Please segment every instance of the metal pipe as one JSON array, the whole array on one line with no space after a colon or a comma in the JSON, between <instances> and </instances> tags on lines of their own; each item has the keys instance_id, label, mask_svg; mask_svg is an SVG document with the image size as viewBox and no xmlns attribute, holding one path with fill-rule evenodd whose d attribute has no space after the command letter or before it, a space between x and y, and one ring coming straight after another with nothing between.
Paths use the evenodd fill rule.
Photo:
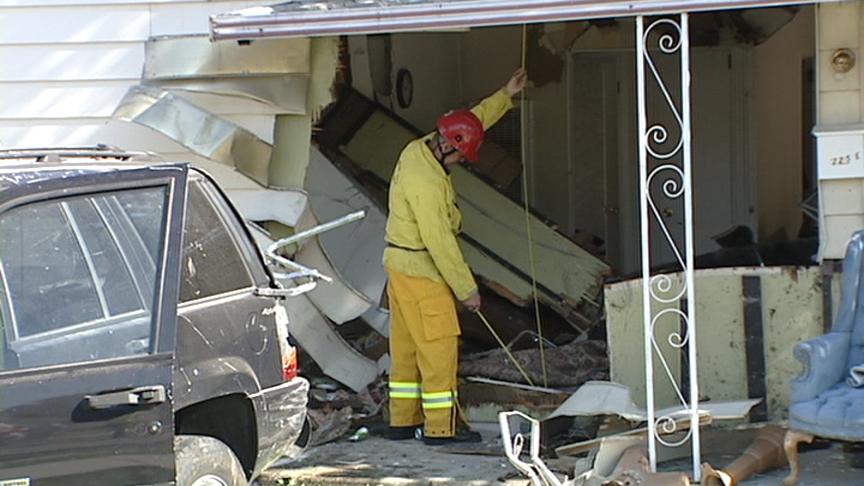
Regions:
<instances>
[{"instance_id":1,"label":"metal pipe","mask_svg":"<svg viewBox=\"0 0 864 486\"><path fill-rule=\"evenodd\" d=\"M274 275L278 278L283 279L290 279L308 277L323 280L327 282L332 282L332 278L322 274L315 269L309 268L282 256L276 252L281 248L293 244L311 237L361 219L365 217L366 213L362 210L347 215L338 219L319 225L286 238L281 239L268 246L265 253L272 261L296 271L286 274L281 273Z\"/></svg>"},{"instance_id":2,"label":"metal pipe","mask_svg":"<svg viewBox=\"0 0 864 486\"><path fill-rule=\"evenodd\" d=\"M816 0L791 1L785 0L611 0L604 1L574 0L535 0L529 3L522 0L476 0L472 1L430 2L414 5L401 5L391 3L369 7L336 8L327 10L278 12L267 8L248 9L245 16L242 11L210 16L211 34L214 39L231 39L269 37L303 37L462 28L484 26L581 20L646 15L659 15L676 13L823 3Z\"/></svg>"},{"instance_id":3,"label":"metal pipe","mask_svg":"<svg viewBox=\"0 0 864 486\"><path fill-rule=\"evenodd\" d=\"M361 210L347 215L337 219L300 232L288 237L279 240L273 243L268 247L266 252L269 256L273 257L279 248L307 239L311 237L347 224L361 219L365 217L366 213ZM276 254L276 258L282 259Z\"/></svg>"}]
</instances>

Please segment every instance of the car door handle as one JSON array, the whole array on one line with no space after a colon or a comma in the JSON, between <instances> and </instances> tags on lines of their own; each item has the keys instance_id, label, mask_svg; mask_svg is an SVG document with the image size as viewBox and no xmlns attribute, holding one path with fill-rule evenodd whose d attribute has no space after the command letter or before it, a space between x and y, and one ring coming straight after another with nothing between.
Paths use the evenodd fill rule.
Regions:
<instances>
[{"instance_id":1,"label":"car door handle","mask_svg":"<svg viewBox=\"0 0 864 486\"><path fill-rule=\"evenodd\" d=\"M152 386L147 386L126 390L95 395L89 395L85 396L89 406L93 409L104 409L121 406L136 406L156 404L165 402L167 397L165 387L161 385L156 385Z\"/></svg>"}]
</instances>

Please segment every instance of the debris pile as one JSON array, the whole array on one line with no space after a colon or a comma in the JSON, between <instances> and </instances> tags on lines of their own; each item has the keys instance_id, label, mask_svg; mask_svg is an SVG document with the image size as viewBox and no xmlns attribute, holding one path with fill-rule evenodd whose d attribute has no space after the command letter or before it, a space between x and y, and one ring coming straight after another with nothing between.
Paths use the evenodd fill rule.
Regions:
<instances>
[{"instance_id":1,"label":"debris pile","mask_svg":"<svg viewBox=\"0 0 864 486\"><path fill-rule=\"evenodd\" d=\"M597 340L573 340L572 342L559 346L545 349L547 387L574 388L588 381L608 379L609 366L605 342ZM516 366L512 365L503 350L495 349L478 357L477 355L464 357L460 365L459 376L481 376L513 383L525 383ZM544 380L539 350L537 347L513 352L513 355L534 383L543 384Z\"/></svg>"},{"instance_id":2,"label":"debris pile","mask_svg":"<svg viewBox=\"0 0 864 486\"><path fill-rule=\"evenodd\" d=\"M556 447L541 430L541 421L517 411L502 412L499 416L504 452L516 469L536 485L569 486L617 486L631 484L662 486L690 486L692 479L687 473L651 471L648 449L647 412L633 403L629 389L613 382L587 382L542 421L544 433L551 421L565 417L592 417L602 422L601 427L586 440ZM698 413L699 424L703 431L702 450L704 457L730 452L737 457L724 468L717 468L706 462L701 467L701 484L711 486L733 486L756 474L787 465L783 446L784 428L762 424L736 429L712 429L706 427L716 420L744 418L760 400L701 402ZM656 417L661 417L656 431L657 463L688 459L690 452L689 442L692 412L684 406L656 410ZM570 459L570 467L561 473L562 460ZM745 450L741 440L753 441ZM557 467L546 465L551 460Z\"/></svg>"}]
</instances>

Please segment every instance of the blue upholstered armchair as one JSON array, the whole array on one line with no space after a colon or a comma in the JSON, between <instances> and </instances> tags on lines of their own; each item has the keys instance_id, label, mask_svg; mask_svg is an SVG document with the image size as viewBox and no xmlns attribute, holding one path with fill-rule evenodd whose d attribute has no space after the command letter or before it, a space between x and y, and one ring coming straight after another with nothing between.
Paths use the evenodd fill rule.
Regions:
<instances>
[{"instance_id":1,"label":"blue upholstered armchair","mask_svg":"<svg viewBox=\"0 0 864 486\"><path fill-rule=\"evenodd\" d=\"M797 482L798 468L797 446L801 442L811 442L814 436L847 441L864 441L864 386L856 387L856 379L850 377L850 369L864 363L864 231L857 231L848 244L842 270L841 299L837 317L831 332L799 344L794 348L794 355L803 365L803 373L791 382L789 417L789 429L784 444L789 461L791 472L783 483L788 486Z\"/></svg>"}]
</instances>

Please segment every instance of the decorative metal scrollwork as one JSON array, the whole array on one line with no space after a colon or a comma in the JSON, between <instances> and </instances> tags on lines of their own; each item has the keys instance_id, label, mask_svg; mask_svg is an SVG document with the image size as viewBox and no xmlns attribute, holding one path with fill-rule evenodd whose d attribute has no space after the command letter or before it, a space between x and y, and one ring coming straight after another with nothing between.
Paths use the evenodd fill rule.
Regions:
<instances>
[{"instance_id":1,"label":"decorative metal scrollwork","mask_svg":"<svg viewBox=\"0 0 864 486\"><path fill-rule=\"evenodd\" d=\"M655 19L647 25L644 17L637 17L637 73L639 108L639 151L640 173L645 364L646 372L646 398L649 422L649 453L652 470L656 470L656 442L668 447L692 446L693 466L693 480L698 481L700 464L698 406L698 389L695 347L695 326L693 288L693 262L690 111L689 30L687 13L675 18ZM668 379L683 412L656 415L654 362L660 363L659 379ZM689 382L685 391L678 381L662 348L669 352L690 354L686 360ZM661 254L668 254L680 273L651 275L653 250L662 249ZM658 121L649 122L648 99L648 84L659 93L668 124ZM671 63L680 66L680 95L665 79L661 67ZM671 230L667 210L663 203L683 207L682 229ZM656 335L659 322L671 319L681 325L679 331L669 331L665 337Z\"/></svg>"}]
</instances>

